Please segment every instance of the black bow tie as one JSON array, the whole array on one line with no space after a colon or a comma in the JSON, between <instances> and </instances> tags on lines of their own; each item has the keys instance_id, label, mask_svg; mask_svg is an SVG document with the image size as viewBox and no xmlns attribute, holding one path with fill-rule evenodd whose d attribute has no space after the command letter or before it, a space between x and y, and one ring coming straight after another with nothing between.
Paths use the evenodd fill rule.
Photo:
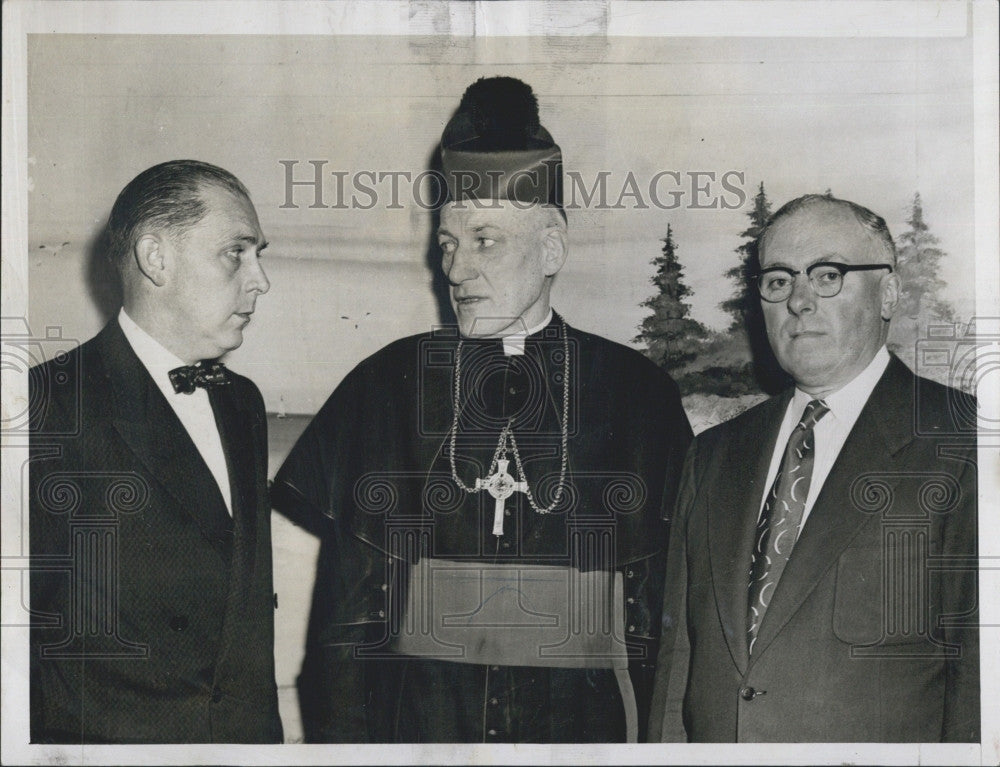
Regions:
<instances>
[{"instance_id":1,"label":"black bow tie","mask_svg":"<svg viewBox=\"0 0 1000 767\"><path fill-rule=\"evenodd\" d=\"M196 387L208 388L212 386L225 385L230 383L226 369L223 363L216 361L208 364L201 362L176 368L169 371L169 377L176 393L188 394L193 393Z\"/></svg>"}]
</instances>

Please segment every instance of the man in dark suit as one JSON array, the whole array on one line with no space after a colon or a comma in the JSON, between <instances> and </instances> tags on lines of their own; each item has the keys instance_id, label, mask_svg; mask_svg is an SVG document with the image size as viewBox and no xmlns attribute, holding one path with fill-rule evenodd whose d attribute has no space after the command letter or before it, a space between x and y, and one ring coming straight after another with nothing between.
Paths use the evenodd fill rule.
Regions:
<instances>
[{"instance_id":1,"label":"man in dark suit","mask_svg":"<svg viewBox=\"0 0 1000 767\"><path fill-rule=\"evenodd\" d=\"M258 297L270 288L258 258L266 243L246 188L222 168L195 161L174 161L151 167L132 180L119 194L108 221L108 252L122 280L123 309L93 340L31 371L32 435L30 468L31 634L31 741L56 743L281 742L274 674L272 585L265 415L262 397L253 382L224 368L217 359L240 345Z\"/></svg>"},{"instance_id":2,"label":"man in dark suit","mask_svg":"<svg viewBox=\"0 0 1000 767\"><path fill-rule=\"evenodd\" d=\"M883 219L856 204L813 194L788 203L774 215L759 240L759 288L768 339L781 365L795 380L796 387L697 437L689 450L671 534L661 648L650 730L664 740L830 742L978 741L980 731L976 575L975 400L961 393L914 375L885 348L888 326L900 294L893 242Z\"/></svg>"}]
</instances>

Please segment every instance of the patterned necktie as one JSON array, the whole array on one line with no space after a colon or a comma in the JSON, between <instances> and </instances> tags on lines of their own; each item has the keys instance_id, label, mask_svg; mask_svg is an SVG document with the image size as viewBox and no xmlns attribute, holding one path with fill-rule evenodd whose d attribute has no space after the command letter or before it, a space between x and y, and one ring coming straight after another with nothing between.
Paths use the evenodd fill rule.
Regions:
<instances>
[{"instance_id":1,"label":"patterned necktie","mask_svg":"<svg viewBox=\"0 0 1000 767\"><path fill-rule=\"evenodd\" d=\"M208 388L212 386L224 385L230 382L227 375L227 370L222 362L215 362L206 363L201 362L176 368L169 371L169 377L176 393L190 394L194 392L196 387Z\"/></svg>"},{"instance_id":2,"label":"patterned necktie","mask_svg":"<svg viewBox=\"0 0 1000 767\"><path fill-rule=\"evenodd\" d=\"M830 409L823 400L814 400L809 402L800 421L789 438L779 470L762 509L758 522L750 572L747 624L749 648L752 653L760 624L795 543L806 503L814 461L814 442L813 427Z\"/></svg>"}]
</instances>

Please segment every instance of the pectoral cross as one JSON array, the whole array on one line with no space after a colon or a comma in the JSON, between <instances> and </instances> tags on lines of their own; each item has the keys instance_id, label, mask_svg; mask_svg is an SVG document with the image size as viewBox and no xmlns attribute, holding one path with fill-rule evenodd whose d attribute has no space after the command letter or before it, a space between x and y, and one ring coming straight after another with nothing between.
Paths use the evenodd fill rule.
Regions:
<instances>
[{"instance_id":1,"label":"pectoral cross","mask_svg":"<svg viewBox=\"0 0 1000 767\"><path fill-rule=\"evenodd\" d=\"M492 533L497 536L503 536L503 521L505 509L505 500L515 492L526 492L528 487L526 481L517 481L506 471L510 461L506 459L498 459L496 472L485 480L477 477L476 484L477 489L485 488L495 500L495 513Z\"/></svg>"}]
</instances>

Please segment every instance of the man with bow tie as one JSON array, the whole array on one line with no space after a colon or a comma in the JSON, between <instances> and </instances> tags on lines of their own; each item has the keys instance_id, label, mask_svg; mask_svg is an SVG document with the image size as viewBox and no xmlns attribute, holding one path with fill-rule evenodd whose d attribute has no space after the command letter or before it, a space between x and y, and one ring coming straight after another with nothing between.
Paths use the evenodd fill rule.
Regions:
<instances>
[{"instance_id":1,"label":"man with bow tie","mask_svg":"<svg viewBox=\"0 0 1000 767\"><path fill-rule=\"evenodd\" d=\"M884 220L864 207L825 195L808 195L789 202L774 214L758 241L760 269L756 279L768 339L779 363L794 379L794 388L699 436L693 442L685 466L669 547L663 636L650 729L654 739L700 742L895 742L978 741L980 732L976 560L976 403L971 396L916 376L885 348L889 323L901 295L894 244Z\"/></svg>"},{"instance_id":2,"label":"man with bow tie","mask_svg":"<svg viewBox=\"0 0 1000 767\"><path fill-rule=\"evenodd\" d=\"M300 691L307 740L331 742L622 742L643 737L658 636L665 524L690 431L674 381L634 350L573 328L549 306L550 288L568 253L567 223L561 202L561 152L538 120L536 97L525 83L499 76L470 85L441 141L441 159L448 196L436 235L458 325L399 340L364 361L341 383L296 444L274 481L277 505L299 519L313 519L323 536Z\"/></svg>"},{"instance_id":3,"label":"man with bow tie","mask_svg":"<svg viewBox=\"0 0 1000 767\"><path fill-rule=\"evenodd\" d=\"M30 470L31 632L31 741L46 743L120 743L281 742L282 730L278 714L273 655L273 609L265 413L261 394L251 381L226 369L218 359L241 344L258 299L270 286L258 260L266 242L246 188L230 172L198 161L170 161L143 171L120 192L107 223L107 252L121 279L124 306L92 341L31 371L32 437Z\"/></svg>"}]
</instances>

